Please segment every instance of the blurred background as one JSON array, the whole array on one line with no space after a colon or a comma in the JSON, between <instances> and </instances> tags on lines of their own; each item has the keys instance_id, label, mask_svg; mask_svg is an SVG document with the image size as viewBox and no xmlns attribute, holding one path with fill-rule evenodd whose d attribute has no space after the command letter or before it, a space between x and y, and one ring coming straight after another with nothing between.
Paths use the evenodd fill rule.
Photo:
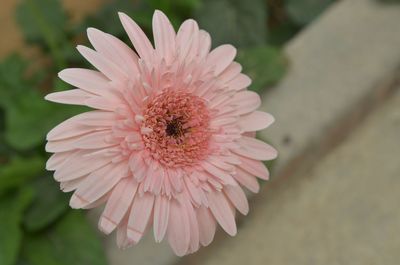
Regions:
<instances>
[{"instance_id":1,"label":"blurred background","mask_svg":"<svg viewBox=\"0 0 400 265\"><path fill-rule=\"evenodd\" d=\"M392 238L399 233L400 214L396 205L399 195L400 133L399 95L388 101L389 95L396 95L398 73L392 65L400 65L400 22L399 1L392 0L148 0L1 0L0 9L0 265L25 265L176 264L333 264L400 264L400 240ZM263 183L260 198L251 198L252 205L249 220L239 218L239 235L232 239L218 233L214 244L196 254L179 260L163 250L159 252L155 244L146 244L142 253L115 250L114 242L110 243L98 234L95 221L90 221L84 212L69 209L68 202L69 194L63 194L49 172L44 171L45 162L48 157L44 150L45 135L53 126L73 115L86 110L82 107L66 106L45 102L42 97L49 92L69 89L68 85L57 78L57 73L67 67L90 67L74 48L78 44L87 45L86 28L94 27L112 34L129 43L117 16L118 11L125 12L135 20L151 38L151 18L155 8L166 12L176 30L186 18L195 18L201 27L210 32L214 46L229 42L238 48L238 61L253 81L250 88L269 100L263 108L275 114L283 119L281 127L296 135L296 125L318 113L321 109L308 109L301 95L311 101L329 98L332 92L321 94L333 79L341 79L341 73L325 71L329 78L314 77L314 72L333 62L328 55L326 65L321 54L330 54L341 41L349 42L351 49L337 50L345 57L353 54L365 58L369 53L360 55L358 50L370 50L368 41L358 44L356 35L362 34L377 44L371 48L382 52L371 56L370 65L383 65L378 69L360 63L359 67L373 70L365 73L356 69L350 69L376 79L371 80L362 76L352 75L364 81L348 87L348 94L339 94L337 106L352 105L351 109L337 107L329 110L333 123L327 124L323 116L315 121L315 131L299 129L298 134L308 133L326 141L322 144L304 141L296 144L296 136L283 134L278 129L268 137L268 129L261 137L271 141L283 155L274 171L272 184ZM365 20L365 26L355 26L355 34L349 32L344 39L330 39L329 34L317 34L331 30L337 35L347 30L340 22L340 14L346 14L350 24ZM275 113L274 104L280 104L281 109L295 109L295 105L304 105L307 111L302 119L287 118L285 111ZM313 53L301 53L316 45L314 39L321 39L331 44L317 46L315 52L320 67L308 69ZM290 88L305 76L315 83L308 88L319 86L320 90L310 91L301 86ZM368 101L359 104L357 109L348 101L353 94ZM363 113L348 121L342 118L357 112ZM380 39L376 30L383 30L388 38ZM331 206L337 195L341 200L339 205ZM332 181L341 176L340 187ZM298 159L303 156L313 158L305 161ZM372 117L363 122L368 113ZM295 171L302 168L301 174ZM290 154L297 154L289 159Z\"/></svg>"}]
</instances>

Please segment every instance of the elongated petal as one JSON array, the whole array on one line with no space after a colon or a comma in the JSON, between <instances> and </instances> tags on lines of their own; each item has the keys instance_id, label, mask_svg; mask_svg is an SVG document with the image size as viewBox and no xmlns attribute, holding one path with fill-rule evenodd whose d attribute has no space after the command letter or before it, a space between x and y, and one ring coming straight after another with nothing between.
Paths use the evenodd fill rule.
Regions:
<instances>
[{"instance_id":1,"label":"elongated petal","mask_svg":"<svg viewBox=\"0 0 400 265\"><path fill-rule=\"evenodd\" d=\"M243 136L241 138L237 140L237 142L240 146L241 147L237 149L233 149L232 151L240 155L250 158L258 160L271 160L276 158L277 157L277 153L276 149L275 149L269 145L257 139L251 137Z\"/></svg>"},{"instance_id":2,"label":"elongated petal","mask_svg":"<svg viewBox=\"0 0 400 265\"><path fill-rule=\"evenodd\" d=\"M127 212L130 208L137 189L137 183L130 176L120 181L115 187L111 195L101 216L99 223L99 229L107 234L111 233L121 221Z\"/></svg>"},{"instance_id":3,"label":"elongated petal","mask_svg":"<svg viewBox=\"0 0 400 265\"><path fill-rule=\"evenodd\" d=\"M121 178L126 177L127 174L126 169L126 164L121 163L118 165L108 165L103 169L96 171L92 172L84 181L75 192L71 198L70 203L71 208L82 208L95 201L104 195L108 192L118 183Z\"/></svg>"},{"instance_id":4,"label":"elongated petal","mask_svg":"<svg viewBox=\"0 0 400 265\"><path fill-rule=\"evenodd\" d=\"M246 215L249 211L249 207L247 198L241 187L237 186L229 186L229 185L224 188L224 192L229 199L232 204L244 215Z\"/></svg>"},{"instance_id":5,"label":"elongated petal","mask_svg":"<svg viewBox=\"0 0 400 265\"><path fill-rule=\"evenodd\" d=\"M233 90L238 91L248 87L251 83L252 82L250 78L246 75L244 74L240 74L233 79L227 84L230 89Z\"/></svg>"},{"instance_id":6,"label":"elongated petal","mask_svg":"<svg viewBox=\"0 0 400 265\"><path fill-rule=\"evenodd\" d=\"M236 108L236 112L234 112L238 115L241 115L249 113L259 108L261 104L261 100L259 95L256 93L252 91L243 91L236 93L233 97L228 103L230 105L235 107Z\"/></svg>"},{"instance_id":7,"label":"elongated petal","mask_svg":"<svg viewBox=\"0 0 400 265\"><path fill-rule=\"evenodd\" d=\"M219 76L219 78L222 82L227 83L235 78L239 75L242 70L242 66L238 63L236 62L232 62Z\"/></svg>"},{"instance_id":8,"label":"elongated petal","mask_svg":"<svg viewBox=\"0 0 400 265\"><path fill-rule=\"evenodd\" d=\"M241 168L237 168L236 170L236 174L234 176L237 181L248 189L254 193L258 193L260 188L259 184L255 176L252 175L246 171L242 170Z\"/></svg>"},{"instance_id":9,"label":"elongated petal","mask_svg":"<svg viewBox=\"0 0 400 265\"><path fill-rule=\"evenodd\" d=\"M110 84L110 80L105 77L104 75L97 71L93 70L78 68L69 68L63 70L58 74L59 78L68 83L76 87L91 93L98 95L108 96L108 97L112 95L110 91L111 87Z\"/></svg>"},{"instance_id":10,"label":"elongated petal","mask_svg":"<svg viewBox=\"0 0 400 265\"><path fill-rule=\"evenodd\" d=\"M111 80L124 81L128 78L127 74L120 69L117 65L108 59L104 56L93 50L87 47L80 45L76 47L78 50L82 55L84 57L95 67L105 75Z\"/></svg>"},{"instance_id":11,"label":"elongated petal","mask_svg":"<svg viewBox=\"0 0 400 265\"><path fill-rule=\"evenodd\" d=\"M243 131L248 132L252 131L256 131L264 129L271 125L274 121L274 120L273 116L268 113L259 111L255 111L247 115L240 117L239 124L239 125Z\"/></svg>"},{"instance_id":12,"label":"elongated petal","mask_svg":"<svg viewBox=\"0 0 400 265\"><path fill-rule=\"evenodd\" d=\"M54 102L66 104L81 105L86 105L86 100L94 96L96 96L92 94L84 91L85 90L78 89L75 89L71 90L59 92L56 92L46 95L45 99Z\"/></svg>"},{"instance_id":13,"label":"elongated petal","mask_svg":"<svg viewBox=\"0 0 400 265\"><path fill-rule=\"evenodd\" d=\"M145 34L135 22L129 17L125 14L120 12L121 13L118 13L123 26L129 37L137 52L141 58L148 62L152 61L153 55L154 50L149 40Z\"/></svg>"},{"instance_id":14,"label":"elongated petal","mask_svg":"<svg viewBox=\"0 0 400 265\"><path fill-rule=\"evenodd\" d=\"M205 161L202 164L203 168L212 175L218 179L219 179L225 184L236 185L236 183L232 177L231 174L226 171L223 170L218 168L211 164Z\"/></svg>"},{"instance_id":15,"label":"elongated petal","mask_svg":"<svg viewBox=\"0 0 400 265\"><path fill-rule=\"evenodd\" d=\"M186 211L188 215L189 224L190 230L190 239L189 244L188 253L192 253L198 250L200 245L199 238L199 227L195 211L194 210L193 206L190 202L188 197L184 202Z\"/></svg>"},{"instance_id":16,"label":"elongated petal","mask_svg":"<svg viewBox=\"0 0 400 265\"><path fill-rule=\"evenodd\" d=\"M59 152L50 156L50 157L46 163L46 170L56 170L56 169L61 167L67 159L69 157L75 153L71 152Z\"/></svg>"},{"instance_id":17,"label":"elongated petal","mask_svg":"<svg viewBox=\"0 0 400 265\"><path fill-rule=\"evenodd\" d=\"M138 58L136 54L124 43L118 39L111 35L90 27L87 31L89 39L95 49L106 58L111 61L123 71L125 71L128 76L134 78L139 74L138 65Z\"/></svg>"},{"instance_id":18,"label":"elongated petal","mask_svg":"<svg viewBox=\"0 0 400 265\"><path fill-rule=\"evenodd\" d=\"M207 64L211 67L215 67L214 71L215 75L218 75L224 71L232 62L236 55L236 49L231 45L226 44L224 45L219 46L210 52L207 59Z\"/></svg>"},{"instance_id":19,"label":"elongated petal","mask_svg":"<svg viewBox=\"0 0 400 265\"><path fill-rule=\"evenodd\" d=\"M153 31L155 47L157 52L169 62L174 55L175 47L175 32L169 20L165 15L165 14L158 10L155 10L153 17Z\"/></svg>"},{"instance_id":20,"label":"elongated petal","mask_svg":"<svg viewBox=\"0 0 400 265\"><path fill-rule=\"evenodd\" d=\"M117 232L116 240L117 242L117 246L121 249L125 249L135 244L135 242L129 239L127 235L128 218L126 215L119 226L118 225Z\"/></svg>"},{"instance_id":21,"label":"elongated petal","mask_svg":"<svg viewBox=\"0 0 400 265\"><path fill-rule=\"evenodd\" d=\"M59 140L72 137L89 133L94 131L108 129L114 124L115 120L115 115L113 112L95 111L90 111L74 116L67 120L61 123L52 129L47 135L47 140Z\"/></svg>"},{"instance_id":22,"label":"elongated petal","mask_svg":"<svg viewBox=\"0 0 400 265\"><path fill-rule=\"evenodd\" d=\"M141 196L135 196L128 222L128 238L133 241L137 243L142 237L144 233L152 212L154 201L154 195L147 193L145 193Z\"/></svg>"},{"instance_id":23,"label":"elongated petal","mask_svg":"<svg viewBox=\"0 0 400 265\"><path fill-rule=\"evenodd\" d=\"M205 207L199 207L196 211L198 221L199 225L199 229L200 243L204 246L205 246L209 245L212 241L214 237L216 229L216 221L213 216L209 209Z\"/></svg>"},{"instance_id":24,"label":"elongated petal","mask_svg":"<svg viewBox=\"0 0 400 265\"><path fill-rule=\"evenodd\" d=\"M249 158L241 156L238 156L241 162L239 165L239 167L255 176L265 180L269 180L269 172L267 168L264 164L263 162Z\"/></svg>"},{"instance_id":25,"label":"elongated petal","mask_svg":"<svg viewBox=\"0 0 400 265\"><path fill-rule=\"evenodd\" d=\"M231 210L228 202L225 197L225 195L221 192L217 191L213 191L208 194L209 204L210 209L213 215L218 222L221 226L228 234L232 236L236 235L237 231L236 225L233 212Z\"/></svg>"},{"instance_id":26,"label":"elongated petal","mask_svg":"<svg viewBox=\"0 0 400 265\"><path fill-rule=\"evenodd\" d=\"M168 225L168 231L167 233L168 237L168 241L176 255L181 256L185 255L189 247L190 239L190 229L189 218L183 205L182 205L176 200L172 200L170 206L170 211Z\"/></svg>"},{"instance_id":27,"label":"elongated petal","mask_svg":"<svg viewBox=\"0 0 400 265\"><path fill-rule=\"evenodd\" d=\"M88 152L82 151L78 151L74 156L69 158L60 168L56 170L54 174L54 178L58 181L66 181L75 179L86 175L97 169L98 169L110 163L111 162L109 158L104 156L87 156Z\"/></svg>"},{"instance_id":28,"label":"elongated petal","mask_svg":"<svg viewBox=\"0 0 400 265\"><path fill-rule=\"evenodd\" d=\"M154 221L153 225L154 235L156 242L161 242L167 230L168 224L169 212L170 204L169 199L165 196L158 196L155 201L154 210Z\"/></svg>"},{"instance_id":29,"label":"elongated petal","mask_svg":"<svg viewBox=\"0 0 400 265\"><path fill-rule=\"evenodd\" d=\"M176 42L177 48L179 52L179 54L178 55L181 61L187 60L191 60L195 57L197 47L196 42L198 38L199 34L199 30L197 22L192 19L189 19L184 21L184 22L180 27L177 33Z\"/></svg>"}]
</instances>

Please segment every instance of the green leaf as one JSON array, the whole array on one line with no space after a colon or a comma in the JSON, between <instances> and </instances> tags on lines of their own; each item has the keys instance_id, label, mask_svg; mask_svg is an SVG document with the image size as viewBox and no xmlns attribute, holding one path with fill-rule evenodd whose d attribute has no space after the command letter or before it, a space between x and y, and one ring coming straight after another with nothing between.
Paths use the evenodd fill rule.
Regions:
<instances>
[{"instance_id":1,"label":"green leaf","mask_svg":"<svg viewBox=\"0 0 400 265\"><path fill-rule=\"evenodd\" d=\"M25 37L27 41L41 44L50 50L51 54L59 69L65 68L66 64L62 52L63 46L69 44L66 32L67 17L62 7L60 0L26 0L21 2L16 11L16 17L17 21L20 25Z\"/></svg>"},{"instance_id":2,"label":"green leaf","mask_svg":"<svg viewBox=\"0 0 400 265\"><path fill-rule=\"evenodd\" d=\"M31 88L33 85L37 85L40 74L32 76L27 76L26 74L28 67L27 61L22 59L19 55L14 54L5 58L0 64L0 107L5 109L13 105L18 98L26 96L27 87Z\"/></svg>"},{"instance_id":3,"label":"green leaf","mask_svg":"<svg viewBox=\"0 0 400 265\"><path fill-rule=\"evenodd\" d=\"M301 30L301 27L297 25L292 21L288 20L276 25L270 29L268 37L268 42L269 44L274 46L281 47L291 39L295 34Z\"/></svg>"},{"instance_id":4,"label":"green leaf","mask_svg":"<svg viewBox=\"0 0 400 265\"><path fill-rule=\"evenodd\" d=\"M93 15L89 16L84 20L82 24L77 27L75 31L80 32L84 31L88 26L98 28L119 38L125 40L123 41L128 41L127 35L124 30L119 19L117 12L123 12L131 17L141 26L146 30L151 29L151 19L153 11L149 5L146 1L117 0L111 0L106 4L101 7L100 10Z\"/></svg>"},{"instance_id":5,"label":"green leaf","mask_svg":"<svg viewBox=\"0 0 400 265\"><path fill-rule=\"evenodd\" d=\"M42 143L45 139L45 134L58 123L75 113L76 108L62 105L57 105L46 101L35 91L32 89L27 91L28 97L19 97L16 104L8 108L6 114L6 130L5 137L8 143L15 148L20 150L24 150L32 148Z\"/></svg>"},{"instance_id":6,"label":"green leaf","mask_svg":"<svg viewBox=\"0 0 400 265\"><path fill-rule=\"evenodd\" d=\"M95 230L87 221L84 215L78 211L70 211L68 214L44 234L33 235L25 239L23 250L23 254L26 260L32 265L103 265L107 264L105 255L101 245L101 241Z\"/></svg>"},{"instance_id":7,"label":"green leaf","mask_svg":"<svg viewBox=\"0 0 400 265\"><path fill-rule=\"evenodd\" d=\"M13 265L16 261L17 257L20 247L22 236L22 231L20 225L22 214L24 210L30 202L32 197L32 191L26 188L24 188L17 192L0 197L0 265Z\"/></svg>"},{"instance_id":8,"label":"green leaf","mask_svg":"<svg viewBox=\"0 0 400 265\"><path fill-rule=\"evenodd\" d=\"M214 46L226 43L234 44L237 47L245 47L261 45L265 44L267 31L266 5L264 0L250 0L246 1L240 0L221 0L217 1L213 0L204 0L202 4L195 13L195 17L199 23L200 27L205 29L211 34Z\"/></svg>"},{"instance_id":9,"label":"green leaf","mask_svg":"<svg viewBox=\"0 0 400 265\"><path fill-rule=\"evenodd\" d=\"M7 164L3 165L0 169L0 197L8 190L16 187L37 176L44 171L45 162L42 157L34 156L36 157L24 158L15 158Z\"/></svg>"},{"instance_id":10,"label":"green leaf","mask_svg":"<svg viewBox=\"0 0 400 265\"><path fill-rule=\"evenodd\" d=\"M25 74L28 68L28 62L17 56L10 56L0 64L0 107L4 109L5 123L5 130L4 137L7 143L14 148L20 150L27 150L37 146L42 143L45 138L45 134L58 123L75 114L81 111L84 108L56 104L45 101L43 97L37 89L42 76L41 73L29 78Z\"/></svg>"},{"instance_id":11,"label":"green leaf","mask_svg":"<svg viewBox=\"0 0 400 265\"><path fill-rule=\"evenodd\" d=\"M244 73L250 76L252 80L252 84L250 87L251 90L261 93L265 88L274 84L280 80L284 75L286 71L287 63L285 58L279 49L269 46L262 46L254 48L240 50L237 57L237 61L242 64Z\"/></svg>"},{"instance_id":12,"label":"green leaf","mask_svg":"<svg viewBox=\"0 0 400 265\"><path fill-rule=\"evenodd\" d=\"M34 186L36 196L33 201L31 205L27 210L24 217L24 224L28 231L36 231L44 228L50 225L62 215L68 208L68 195L60 191L58 186L54 180L49 176L45 176L40 178L35 181Z\"/></svg>"},{"instance_id":13,"label":"green leaf","mask_svg":"<svg viewBox=\"0 0 400 265\"><path fill-rule=\"evenodd\" d=\"M335 0L286 0L286 7L288 13L294 21L300 25L305 25L309 23L327 8Z\"/></svg>"},{"instance_id":14,"label":"green leaf","mask_svg":"<svg viewBox=\"0 0 400 265\"><path fill-rule=\"evenodd\" d=\"M81 32L85 30L88 25L92 27L98 28L113 35L118 37L126 42L130 42L118 18L117 11L123 12L130 16L147 34L150 39L152 39L151 28L152 30L152 17L155 9L162 10L168 17L176 29L183 21L185 19L192 16L193 11L200 5L201 0L153 0L143 1L121 0L111 0L101 7L99 11L85 19L82 24L75 29L75 32Z\"/></svg>"}]
</instances>

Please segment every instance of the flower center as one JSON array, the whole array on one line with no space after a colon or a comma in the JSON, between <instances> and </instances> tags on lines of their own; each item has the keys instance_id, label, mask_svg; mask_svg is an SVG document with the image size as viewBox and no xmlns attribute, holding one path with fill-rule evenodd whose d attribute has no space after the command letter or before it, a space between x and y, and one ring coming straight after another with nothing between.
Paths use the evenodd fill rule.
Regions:
<instances>
[{"instance_id":1,"label":"flower center","mask_svg":"<svg viewBox=\"0 0 400 265\"><path fill-rule=\"evenodd\" d=\"M171 136L177 138L181 136L184 132L184 131L182 128L182 123L179 118L178 120L177 118L167 123L166 132L167 136Z\"/></svg>"},{"instance_id":2,"label":"flower center","mask_svg":"<svg viewBox=\"0 0 400 265\"><path fill-rule=\"evenodd\" d=\"M154 97L147 106L144 112L144 121L141 125L152 130L151 132L143 135L145 147L149 150L152 157L167 166L176 167L192 166L207 155L209 150L209 141L211 134L209 127L210 118L208 109L204 100L187 92L166 90L162 93Z\"/></svg>"}]
</instances>

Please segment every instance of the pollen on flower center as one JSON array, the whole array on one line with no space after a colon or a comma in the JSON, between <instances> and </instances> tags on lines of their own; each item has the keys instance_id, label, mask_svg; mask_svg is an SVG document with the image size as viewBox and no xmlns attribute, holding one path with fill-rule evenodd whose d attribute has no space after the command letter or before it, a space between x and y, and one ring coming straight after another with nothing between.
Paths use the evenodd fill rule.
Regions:
<instances>
[{"instance_id":1,"label":"pollen on flower center","mask_svg":"<svg viewBox=\"0 0 400 265\"><path fill-rule=\"evenodd\" d=\"M206 156L209 150L209 140L211 133L209 129L209 123L210 119L208 109L204 100L196 96L186 92L180 91L173 91L167 90L154 97L148 104L144 112L144 119L142 126L151 129L151 132L143 135L145 146L150 152L151 156L163 164L172 167L182 167L192 165Z\"/></svg>"}]
</instances>

